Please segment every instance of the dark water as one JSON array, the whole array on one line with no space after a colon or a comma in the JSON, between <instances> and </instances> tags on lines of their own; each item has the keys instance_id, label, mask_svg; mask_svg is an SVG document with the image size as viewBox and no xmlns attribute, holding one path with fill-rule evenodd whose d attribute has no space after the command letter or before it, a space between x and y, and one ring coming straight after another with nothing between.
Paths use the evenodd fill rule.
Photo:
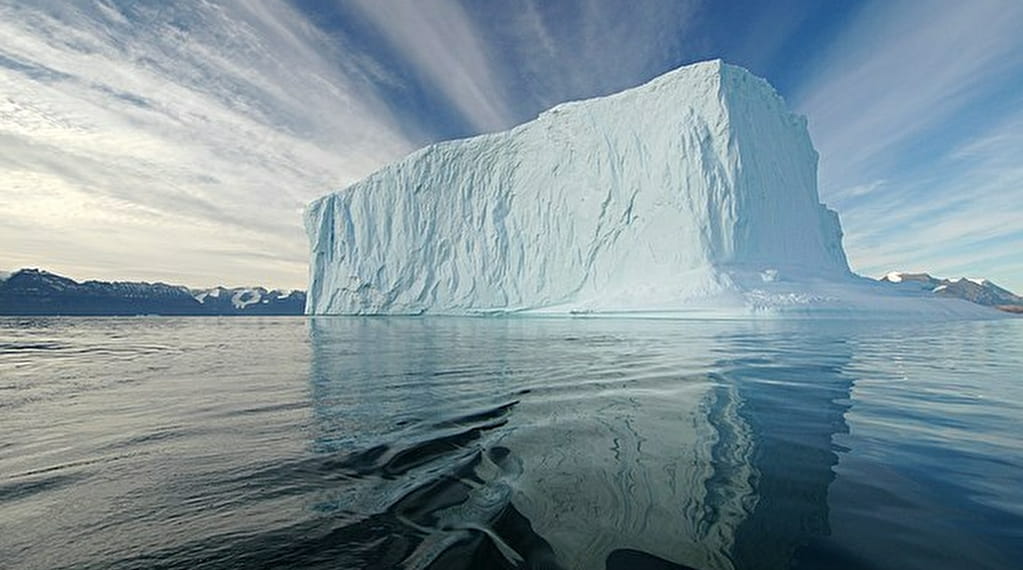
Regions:
<instances>
[{"instance_id":1,"label":"dark water","mask_svg":"<svg viewBox=\"0 0 1023 570\"><path fill-rule=\"evenodd\" d=\"M863 323L530 319L81 318L0 320L0 566L7 568L435 568L726 569L731 568L968 569L1023 568L1023 320L932 325Z\"/></svg>"}]
</instances>

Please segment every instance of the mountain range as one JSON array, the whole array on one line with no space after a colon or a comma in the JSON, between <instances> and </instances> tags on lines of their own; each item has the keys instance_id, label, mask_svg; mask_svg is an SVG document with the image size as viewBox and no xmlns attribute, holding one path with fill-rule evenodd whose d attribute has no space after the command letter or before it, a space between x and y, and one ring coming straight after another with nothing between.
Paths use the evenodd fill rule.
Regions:
<instances>
[{"instance_id":1,"label":"mountain range","mask_svg":"<svg viewBox=\"0 0 1023 570\"><path fill-rule=\"evenodd\" d=\"M246 287L197 289L163 283L86 281L81 282L39 269L24 269L8 274L0 273L0 315L70 315L93 316L168 315L190 316L273 315L303 315L307 293L300 290L271 290L261 287ZM951 279L934 277L927 273L889 272L878 281L905 290L920 291L942 297L960 299L1014 313L1023 314L1023 298L986 279L967 278Z\"/></svg>"},{"instance_id":2,"label":"mountain range","mask_svg":"<svg viewBox=\"0 0 1023 570\"><path fill-rule=\"evenodd\" d=\"M894 284L902 288L932 292L935 296L964 299L982 305L995 307L1008 312L1023 313L1023 298L1006 289L1001 287L986 279L976 278L960 278L956 279L938 278L926 273L896 272L889 272L880 279L881 282Z\"/></svg>"},{"instance_id":3,"label":"mountain range","mask_svg":"<svg viewBox=\"0 0 1023 570\"><path fill-rule=\"evenodd\" d=\"M5 276L0 275L0 315L71 315L108 316L153 315L300 315L304 313L306 295L304 291L269 290L262 287L252 287L197 289L163 283L86 281L81 282L39 269L22 269Z\"/></svg>"}]
</instances>

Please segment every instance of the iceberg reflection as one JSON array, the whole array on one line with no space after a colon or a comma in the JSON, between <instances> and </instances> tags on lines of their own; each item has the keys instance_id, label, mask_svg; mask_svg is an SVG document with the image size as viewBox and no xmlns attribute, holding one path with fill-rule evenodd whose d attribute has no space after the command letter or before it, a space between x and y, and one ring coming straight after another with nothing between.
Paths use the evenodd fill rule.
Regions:
<instances>
[{"instance_id":1,"label":"iceberg reflection","mask_svg":"<svg viewBox=\"0 0 1023 570\"><path fill-rule=\"evenodd\" d=\"M848 430L843 418L853 381L843 369L852 356L852 346L840 337L830 340L801 323L729 323L641 320L424 318L420 319L313 319L311 388L317 422L315 448L340 459L334 466L347 477L325 507L346 512L346 533L365 537L354 563L371 565L383 559L407 568L534 567L555 568L788 568L811 538L828 533L827 491L838 459L831 435ZM805 343L809 337L822 349L799 358L778 356L789 343Z\"/></svg>"}]
</instances>

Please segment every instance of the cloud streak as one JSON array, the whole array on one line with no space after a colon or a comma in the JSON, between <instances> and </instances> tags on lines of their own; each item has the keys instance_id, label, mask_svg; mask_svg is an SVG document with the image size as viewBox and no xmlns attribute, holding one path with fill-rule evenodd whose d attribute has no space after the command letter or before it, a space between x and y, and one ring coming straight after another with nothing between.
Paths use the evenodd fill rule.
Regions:
<instances>
[{"instance_id":1,"label":"cloud streak","mask_svg":"<svg viewBox=\"0 0 1023 570\"><path fill-rule=\"evenodd\" d=\"M861 10L818 63L819 73L805 82L796 98L798 110L808 115L815 143L821 154L821 194L842 212L848 253L855 268L873 276L891 269L918 269L953 275L978 274L1018 289L1023 288L1023 227L1022 172L1016 159L1023 151L1023 116L1017 113L1023 100L1013 86L1023 87L1023 4L984 0L976 2L873 2Z\"/></svg>"},{"instance_id":2,"label":"cloud streak","mask_svg":"<svg viewBox=\"0 0 1023 570\"><path fill-rule=\"evenodd\" d=\"M816 78L810 78L796 98L796 106L810 116L816 144L821 148L824 188L895 165L892 159L918 136L939 127L982 97L986 91L1023 67L1023 43L1018 32L1023 24L1023 8L1018 3L981 0L976 2L940 2L932 5L912 2L875 2L867 6L837 40Z\"/></svg>"},{"instance_id":3,"label":"cloud streak","mask_svg":"<svg viewBox=\"0 0 1023 570\"><path fill-rule=\"evenodd\" d=\"M426 3L409 0L395 0L384 2L373 0L357 0L351 3L357 13L366 18L421 75L423 80L439 89L468 119L477 132L500 130L511 124L512 116L504 97L505 93L495 77L484 43L459 3L446 1Z\"/></svg>"},{"instance_id":4,"label":"cloud streak","mask_svg":"<svg viewBox=\"0 0 1023 570\"><path fill-rule=\"evenodd\" d=\"M331 188L345 185L412 147L374 94L374 85L382 71L356 58L340 58L337 38L328 38L284 3L264 3L222 6L199 2L134 4L127 8L104 2L0 4L0 81L6 86L0 104L0 237L5 245L3 264L15 267L46 262L50 268L83 277L173 278L204 285L224 279L303 286L306 251L298 213L305 202ZM194 256L195 244L214 244L233 255ZM252 258L279 257L279 264L252 263Z\"/></svg>"},{"instance_id":5,"label":"cloud streak","mask_svg":"<svg viewBox=\"0 0 1023 570\"><path fill-rule=\"evenodd\" d=\"M847 249L860 259L865 271L871 274L879 274L892 267L905 267L949 275L981 275L1012 287L1023 281L1023 228L1020 224L1023 214L1020 198L1023 187L1023 166L1012 157L1023 151L1023 112L949 153L936 163L934 173L924 179L903 181L897 191L848 209L845 217L848 226L862 228L847 238Z\"/></svg>"}]
</instances>

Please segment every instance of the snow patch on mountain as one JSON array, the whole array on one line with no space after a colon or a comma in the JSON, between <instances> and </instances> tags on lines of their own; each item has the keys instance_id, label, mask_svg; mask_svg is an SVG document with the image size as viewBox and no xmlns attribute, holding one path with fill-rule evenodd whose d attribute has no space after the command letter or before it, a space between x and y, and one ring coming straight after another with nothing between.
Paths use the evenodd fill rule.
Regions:
<instances>
[{"instance_id":1,"label":"snow patch on mountain","mask_svg":"<svg viewBox=\"0 0 1023 570\"><path fill-rule=\"evenodd\" d=\"M248 289L238 291L233 294L231 300L232 305L237 309L244 309L246 306L257 303L261 300L262 296L258 290Z\"/></svg>"},{"instance_id":2,"label":"snow patch on mountain","mask_svg":"<svg viewBox=\"0 0 1023 570\"><path fill-rule=\"evenodd\" d=\"M1023 298L1008 290L1001 287L985 278L959 278L955 279L934 277L926 273L890 272L881 278L881 282L898 286L899 288L928 293L939 297L961 299L981 305L995 307L1007 310L1012 307L1023 307Z\"/></svg>"}]
</instances>

